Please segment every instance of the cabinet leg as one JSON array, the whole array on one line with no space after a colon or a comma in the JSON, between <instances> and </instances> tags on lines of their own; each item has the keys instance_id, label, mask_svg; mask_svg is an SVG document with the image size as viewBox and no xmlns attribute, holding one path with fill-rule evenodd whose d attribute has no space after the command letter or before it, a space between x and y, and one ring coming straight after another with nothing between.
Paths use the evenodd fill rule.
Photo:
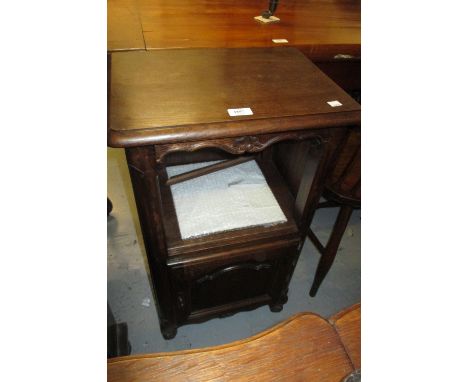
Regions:
<instances>
[{"instance_id":1,"label":"cabinet leg","mask_svg":"<svg viewBox=\"0 0 468 382\"><path fill-rule=\"evenodd\" d=\"M273 312L278 312L282 311L283 307L283 305L287 303L288 299L287 294L287 289L277 300L269 304L270 311Z\"/></svg>"},{"instance_id":2,"label":"cabinet leg","mask_svg":"<svg viewBox=\"0 0 468 382\"><path fill-rule=\"evenodd\" d=\"M353 208L349 206L341 206L338 216L327 244L319 261L312 286L309 293L310 297L315 297L316 294L320 286L330 269L334 261L343 235L345 231L351 215L353 211Z\"/></svg>"}]
</instances>

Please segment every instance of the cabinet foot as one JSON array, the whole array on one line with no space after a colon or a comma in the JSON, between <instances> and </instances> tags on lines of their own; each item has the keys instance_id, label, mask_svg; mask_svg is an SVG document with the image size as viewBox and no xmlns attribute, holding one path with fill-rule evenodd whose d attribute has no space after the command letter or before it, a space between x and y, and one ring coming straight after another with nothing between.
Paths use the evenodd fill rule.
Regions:
<instances>
[{"instance_id":1,"label":"cabinet foot","mask_svg":"<svg viewBox=\"0 0 468 382\"><path fill-rule=\"evenodd\" d=\"M270 304L269 307L271 312L279 312L283 310L283 304L282 304L276 303L278 304Z\"/></svg>"},{"instance_id":2,"label":"cabinet foot","mask_svg":"<svg viewBox=\"0 0 468 382\"><path fill-rule=\"evenodd\" d=\"M283 307L283 305L287 303L288 299L287 292L288 294L288 289L287 287L282 293L276 300L276 301L270 303L269 306L271 311L274 312L278 312L282 311Z\"/></svg>"},{"instance_id":3,"label":"cabinet foot","mask_svg":"<svg viewBox=\"0 0 468 382\"><path fill-rule=\"evenodd\" d=\"M177 328L175 327L167 327L165 328L161 328L161 332L164 338L164 339L168 340L172 339L176 336L177 332Z\"/></svg>"}]
</instances>

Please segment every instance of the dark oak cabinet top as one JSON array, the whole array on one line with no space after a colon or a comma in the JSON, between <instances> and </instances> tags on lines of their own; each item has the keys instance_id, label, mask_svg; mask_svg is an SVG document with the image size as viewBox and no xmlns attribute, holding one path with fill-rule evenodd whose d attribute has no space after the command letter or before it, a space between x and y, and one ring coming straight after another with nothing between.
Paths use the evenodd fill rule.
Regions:
<instances>
[{"instance_id":1,"label":"dark oak cabinet top","mask_svg":"<svg viewBox=\"0 0 468 382\"><path fill-rule=\"evenodd\" d=\"M182 49L112 53L111 59L109 102L109 145L119 147L243 136L247 134L276 133L291 130L351 125L360 123L360 106L331 80L327 77L297 49L288 47L271 48ZM229 116L228 109L250 108L252 115ZM338 101L342 106L333 107L327 102Z\"/></svg>"}]
</instances>

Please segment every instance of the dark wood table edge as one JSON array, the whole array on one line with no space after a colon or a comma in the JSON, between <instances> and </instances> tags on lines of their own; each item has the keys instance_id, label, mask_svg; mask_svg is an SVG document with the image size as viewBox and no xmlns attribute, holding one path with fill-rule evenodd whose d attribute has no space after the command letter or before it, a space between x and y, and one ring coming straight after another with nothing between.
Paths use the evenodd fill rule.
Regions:
<instances>
[{"instance_id":1,"label":"dark wood table edge","mask_svg":"<svg viewBox=\"0 0 468 382\"><path fill-rule=\"evenodd\" d=\"M327 44L296 44L293 42L282 47L291 47L296 48L305 54L309 59L318 61L329 60L354 60L356 61L361 59L361 44L349 44L345 43ZM132 48L107 48L107 54L122 52L148 51L165 50L194 49L217 49L222 48L227 49L246 48L244 49L253 48L281 47L276 44L272 42L267 44L263 43L256 44L254 43L248 46L228 45L217 46L206 44L202 44L190 46L172 46L168 47L158 46L152 46ZM347 55L349 57L343 57L343 55Z\"/></svg>"},{"instance_id":2,"label":"dark wood table edge","mask_svg":"<svg viewBox=\"0 0 468 382\"><path fill-rule=\"evenodd\" d=\"M280 133L289 131L352 126L361 124L360 110L346 111L339 113L326 113L311 115L257 119L242 119L234 121L217 122L192 125L157 127L157 133L154 128L150 128L131 130L115 130L108 126L108 146L117 148L143 146L149 145L195 141L251 135L273 133Z\"/></svg>"}]
</instances>

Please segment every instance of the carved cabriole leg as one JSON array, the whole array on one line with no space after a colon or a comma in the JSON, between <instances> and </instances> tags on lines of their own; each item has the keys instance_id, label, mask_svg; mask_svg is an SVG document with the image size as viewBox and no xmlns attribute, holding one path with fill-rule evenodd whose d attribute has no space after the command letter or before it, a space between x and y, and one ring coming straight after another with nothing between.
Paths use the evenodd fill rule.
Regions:
<instances>
[{"instance_id":1,"label":"carved cabriole leg","mask_svg":"<svg viewBox=\"0 0 468 382\"><path fill-rule=\"evenodd\" d=\"M149 265L160 324L162 335L167 339L173 338L177 331L177 321L172 302L172 289L165 261L167 255L161 211L161 197L154 153L154 146L127 148L126 153L136 203L148 261Z\"/></svg>"}]
</instances>

